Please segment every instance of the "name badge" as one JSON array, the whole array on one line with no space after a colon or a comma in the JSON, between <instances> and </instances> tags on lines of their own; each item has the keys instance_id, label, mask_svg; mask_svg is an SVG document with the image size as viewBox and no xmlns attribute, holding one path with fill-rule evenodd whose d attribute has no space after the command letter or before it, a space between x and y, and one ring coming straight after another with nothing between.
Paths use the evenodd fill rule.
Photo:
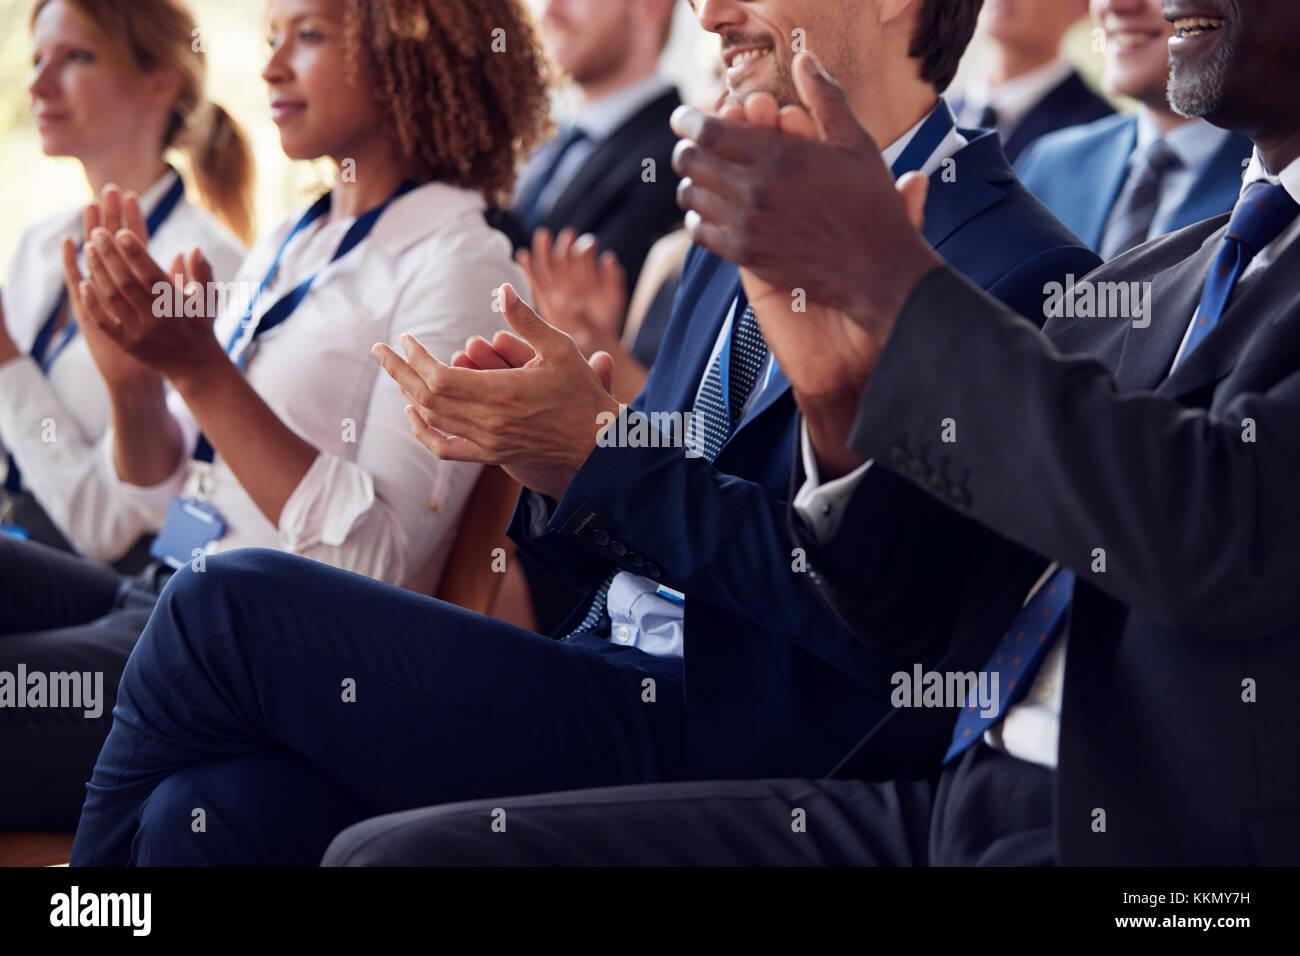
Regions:
<instances>
[{"instance_id":1,"label":"name badge","mask_svg":"<svg viewBox=\"0 0 1300 956\"><path fill-rule=\"evenodd\" d=\"M173 498L169 504L166 522L151 546L150 553L156 559L175 569L180 568L195 558L195 552L204 553L209 545L223 536L226 530L226 524L217 511L208 502L187 498Z\"/></svg>"}]
</instances>

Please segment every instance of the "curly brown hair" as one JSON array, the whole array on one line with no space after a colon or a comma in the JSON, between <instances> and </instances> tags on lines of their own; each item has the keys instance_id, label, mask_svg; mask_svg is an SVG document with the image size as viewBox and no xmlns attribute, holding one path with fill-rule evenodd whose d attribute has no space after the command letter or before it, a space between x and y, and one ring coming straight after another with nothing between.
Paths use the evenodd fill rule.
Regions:
<instances>
[{"instance_id":1,"label":"curly brown hair","mask_svg":"<svg viewBox=\"0 0 1300 956\"><path fill-rule=\"evenodd\" d=\"M349 55L355 64L363 59L374 77L379 108L390 118L391 131L410 166L410 174L421 182L435 180L480 191L489 203L508 204L519 162L553 130L549 118L551 67L538 42L533 20L522 0L347 0L345 21Z\"/></svg>"}]
</instances>

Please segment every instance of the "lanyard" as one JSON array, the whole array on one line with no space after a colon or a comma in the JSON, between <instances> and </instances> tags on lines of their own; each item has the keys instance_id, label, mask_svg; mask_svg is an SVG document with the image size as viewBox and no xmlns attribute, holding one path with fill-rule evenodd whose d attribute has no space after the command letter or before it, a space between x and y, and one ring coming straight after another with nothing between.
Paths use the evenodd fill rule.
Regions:
<instances>
[{"instance_id":1,"label":"lanyard","mask_svg":"<svg viewBox=\"0 0 1300 956\"><path fill-rule=\"evenodd\" d=\"M79 331L75 316L70 313L61 340L51 348L56 323L67 301L66 286L60 293L52 311L37 335L30 355L41 365L43 371L48 374L55 361L74 339ZM152 238L184 197L184 183L176 173L176 180L147 218L146 231ZM175 170L168 167L174 175Z\"/></svg>"},{"instance_id":2,"label":"lanyard","mask_svg":"<svg viewBox=\"0 0 1300 956\"><path fill-rule=\"evenodd\" d=\"M300 219L280 246L253 299L236 326L225 347L227 355L233 355L249 326L254 327L236 361L237 366L242 372L248 360L252 343L287 320L306 297L323 268L312 274L279 299L254 322L253 315L264 292L276 273L286 249L293 239L330 211L332 193L327 193L315 202ZM332 264L346 255L367 238L382 214L393 201L415 188L417 184L408 180L402 182L383 204L359 216L347 232L327 265ZM205 435L200 434L194 455L195 460L210 464L215 459L215 451Z\"/></svg>"}]
</instances>

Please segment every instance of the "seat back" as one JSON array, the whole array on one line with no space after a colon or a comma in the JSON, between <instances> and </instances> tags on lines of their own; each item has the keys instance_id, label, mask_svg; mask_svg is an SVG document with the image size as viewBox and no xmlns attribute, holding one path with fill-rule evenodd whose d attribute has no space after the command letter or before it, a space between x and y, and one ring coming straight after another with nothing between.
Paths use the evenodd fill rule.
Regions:
<instances>
[{"instance_id":1,"label":"seat back","mask_svg":"<svg viewBox=\"0 0 1300 956\"><path fill-rule=\"evenodd\" d=\"M505 562L494 559L497 547L503 549L507 562L515 550L506 533L521 487L500 468L495 466L484 469L467 502L439 583L432 596L475 612L490 616L502 583Z\"/></svg>"}]
</instances>

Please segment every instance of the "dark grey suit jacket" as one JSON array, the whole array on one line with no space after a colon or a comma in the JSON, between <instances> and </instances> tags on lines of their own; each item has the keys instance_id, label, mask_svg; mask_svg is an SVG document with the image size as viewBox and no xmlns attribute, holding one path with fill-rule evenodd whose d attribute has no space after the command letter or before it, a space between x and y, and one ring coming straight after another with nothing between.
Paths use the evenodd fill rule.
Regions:
<instances>
[{"instance_id":1,"label":"dark grey suit jacket","mask_svg":"<svg viewBox=\"0 0 1300 956\"><path fill-rule=\"evenodd\" d=\"M1056 801L1059 859L1066 864L1294 864L1300 861L1300 568L1300 242L1240 292L1217 327L1170 375L1170 369L1225 233L1223 216L1137 249L1094 272L1090 281L1150 281L1153 319L1146 329L1120 319L1052 319L1046 336L946 268L930 274L910 298L861 401L852 446L879 464L859 489L835 540L819 547L795 521L817 570L817 589L865 644L919 653L938 641L958 667L980 667L1049 557L1078 572L1066 666ZM880 759L927 721L953 720L951 711L894 711L840 765L839 776L934 773L939 757L931 750L907 767ZM910 582L882 594L873 579L902 562L911 566ZM955 419L957 442L941 441L941 421ZM1096 549L1105 549L1105 572L1094 572ZM1095 830L1096 810L1105 811L1105 832Z\"/></svg>"}]
</instances>

